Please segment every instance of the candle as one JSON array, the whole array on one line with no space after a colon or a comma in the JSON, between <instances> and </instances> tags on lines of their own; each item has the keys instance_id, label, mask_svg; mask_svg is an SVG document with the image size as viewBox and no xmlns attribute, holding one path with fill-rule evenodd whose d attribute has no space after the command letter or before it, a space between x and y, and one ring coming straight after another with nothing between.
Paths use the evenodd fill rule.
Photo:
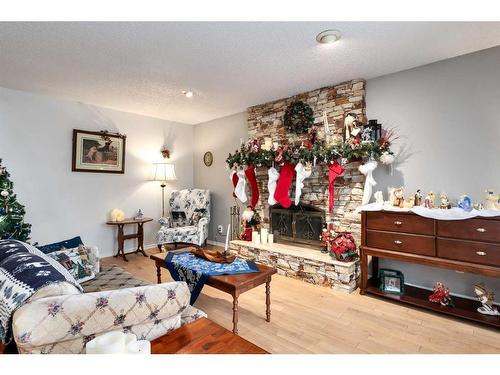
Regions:
<instances>
[{"instance_id":1,"label":"candle","mask_svg":"<svg viewBox=\"0 0 500 375\"><path fill-rule=\"evenodd\" d=\"M260 245L260 234L257 232L253 232L255 233L254 240L254 245Z\"/></svg>"},{"instance_id":2,"label":"candle","mask_svg":"<svg viewBox=\"0 0 500 375\"><path fill-rule=\"evenodd\" d=\"M268 242L269 244L273 244L274 242L274 235L272 234L268 234Z\"/></svg>"},{"instance_id":3,"label":"candle","mask_svg":"<svg viewBox=\"0 0 500 375\"><path fill-rule=\"evenodd\" d=\"M267 244L268 240L268 229L266 228L261 228L261 230L260 235L262 244Z\"/></svg>"},{"instance_id":4,"label":"candle","mask_svg":"<svg viewBox=\"0 0 500 375\"><path fill-rule=\"evenodd\" d=\"M227 230L225 245L225 248L224 253L226 253L227 255L228 249L229 237L230 233L230 229L231 225L229 223Z\"/></svg>"}]
</instances>

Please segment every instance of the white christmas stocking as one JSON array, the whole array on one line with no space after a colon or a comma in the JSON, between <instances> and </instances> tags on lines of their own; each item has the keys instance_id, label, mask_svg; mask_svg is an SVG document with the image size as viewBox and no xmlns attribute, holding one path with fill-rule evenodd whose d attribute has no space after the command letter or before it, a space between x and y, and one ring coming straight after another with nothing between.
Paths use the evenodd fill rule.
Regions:
<instances>
[{"instance_id":1,"label":"white christmas stocking","mask_svg":"<svg viewBox=\"0 0 500 375\"><path fill-rule=\"evenodd\" d=\"M247 202L246 189L246 179L244 171L240 168L237 173L238 179L238 181L234 190L234 193L239 200L243 203Z\"/></svg>"},{"instance_id":2,"label":"white christmas stocking","mask_svg":"<svg viewBox=\"0 0 500 375\"><path fill-rule=\"evenodd\" d=\"M312 170L311 168L306 168L303 164L299 162L295 167L296 174L295 193L295 205L299 205L300 199L302 192L302 188L304 187L304 183L303 183L306 178L310 177Z\"/></svg>"},{"instance_id":3,"label":"white christmas stocking","mask_svg":"<svg viewBox=\"0 0 500 375\"><path fill-rule=\"evenodd\" d=\"M274 197L274 194L276 189L277 181L279 178L279 172L273 167L272 167L268 169L268 177L269 175L268 182L268 188L269 196L268 201L269 205L273 205L277 204L277 202Z\"/></svg>"},{"instance_id":4,"label":"white christmas stocking","mask_svg":"<svg viewBox=\"0 0 500 375\"><path fill-rule=\"evenodd\" d=\"M372 194L373 186L375 186L376 182L373 177L373 171L377 168L378 162L371 160L364 164L359 167L359 171L366 176L363 195L362 201L362 205L368 204L371 198Z\"/></svg>"}]
</instances>

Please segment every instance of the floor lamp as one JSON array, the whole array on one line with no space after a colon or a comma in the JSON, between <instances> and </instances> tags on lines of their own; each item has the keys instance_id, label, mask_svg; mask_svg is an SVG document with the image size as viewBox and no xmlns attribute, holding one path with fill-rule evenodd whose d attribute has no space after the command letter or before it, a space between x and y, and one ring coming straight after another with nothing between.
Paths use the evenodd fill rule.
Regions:
<instances>
[{"instance_id":1,"label":"floor lamp","mask_svg":"<svg viewBox=\"0 0 500 375\"><path fill-rule=\"evenodd\" d=\"M162 217L165 217L165 193L164 191L166 186L166 182L176 180L175 169L173 164L165 163L153 163L152 174L152 179L150 180L156 181L160 181L162 190Z\"/></svg>"}]
</instances>

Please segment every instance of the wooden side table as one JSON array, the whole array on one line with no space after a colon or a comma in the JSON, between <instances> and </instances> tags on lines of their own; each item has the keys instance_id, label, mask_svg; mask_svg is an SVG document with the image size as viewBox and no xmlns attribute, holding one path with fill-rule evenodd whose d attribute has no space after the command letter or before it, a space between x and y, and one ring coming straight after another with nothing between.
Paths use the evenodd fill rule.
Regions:
<instances>
[{"instance_id":1,"label":"wooden side table","mask_svg":"<svg viewBox=\"0 0 500 375\"><path fill-rule=\"evenodd\" d=\"M125 240L132 239L137 239L137 249L133 252L128 254L141 252L143 256L148 257L144 250L144 230L143 228L144 224L153 220L152 218L145 218L147 217L141 219L127 218L122 221L107 221L106 224L111 225L117 226L118 230L117 238L118 244L118 249L117 253L114 257L122 256L125 261L128 261L124 252L124 244ZM130 224L137 224L137 232L132 234L124 235L124 226Z\"/></svg>"}]
</instances>

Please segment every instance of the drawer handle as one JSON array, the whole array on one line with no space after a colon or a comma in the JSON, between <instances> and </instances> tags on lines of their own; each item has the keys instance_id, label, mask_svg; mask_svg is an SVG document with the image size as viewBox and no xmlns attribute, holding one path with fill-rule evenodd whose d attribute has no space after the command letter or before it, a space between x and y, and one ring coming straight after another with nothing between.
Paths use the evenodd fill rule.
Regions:
<instances>
[{"instance_id":1,"label":"drawer handle","mask_svg":"<svg viewBox=\"0 0 500 375\"><path fill-rule=\"evenodd\" d=\"M402 244L402 241L398 240L395 240L394 243L398 245Z\"/></svg>"},{"instance_id":2,"label":"drawer handle","mask_svg":"<svg viewBox=\"0 0 500 375\"><path fill-rule=\"evenodd\" d=\"M482 251L476 251L476 254L480 256L486 256L487 254L486 252Z\"/></svg>"},{"instance_id":3,"label":"drawer handle","mask_svg":"<svg viewBox=\"0 0 500 375\"><path fill-rule=\"evenodd\" d=\"M477 228L476 230L481 233L487 232L486 231L486 229L484 228Z\"/></svg>"},{"instance_id":4,"label":"drawer handle","mask_svg":"<svg viewBox=\"0 0 500 375\"><path fill-rule=\"evenodd\" d=\"M397 225L402 225L402 222L400 221L394 221L394 224Z\"/></svg>"}]
</instances>

